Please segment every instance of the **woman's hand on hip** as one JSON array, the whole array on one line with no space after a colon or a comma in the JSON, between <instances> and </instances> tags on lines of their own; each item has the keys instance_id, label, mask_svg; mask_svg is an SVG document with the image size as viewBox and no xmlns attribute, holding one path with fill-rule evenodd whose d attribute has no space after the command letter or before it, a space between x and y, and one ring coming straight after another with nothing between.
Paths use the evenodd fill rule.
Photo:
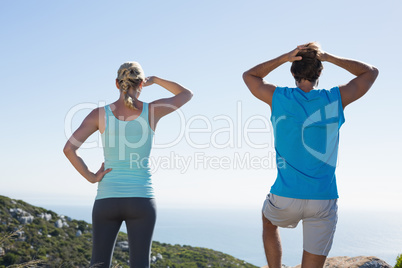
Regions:
<instances>
[{"instance_id":1,"label":"woman's hand on hip","mask_svg":"<svg viewBox=\"0 0 402 268\"><path fill-rule=\"evenodd\" d=\"M104 164L103 162L99 170L94 174L93 178L87 180L92 183L100 182L103 178L105 175L106 174L108 173L113 169L109 168L105 170L104 168Z\"/></svg>"}]
</instances>

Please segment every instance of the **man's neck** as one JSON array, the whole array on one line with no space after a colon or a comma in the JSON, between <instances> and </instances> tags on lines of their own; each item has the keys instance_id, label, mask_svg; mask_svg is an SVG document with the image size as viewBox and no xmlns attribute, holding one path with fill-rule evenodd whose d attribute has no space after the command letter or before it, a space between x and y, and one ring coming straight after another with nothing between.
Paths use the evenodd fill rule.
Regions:
<instances>
[{"instance_id":1,"label":"man's neck","mask_svg":"<svg viewBox=\"0 0 402 268\"><path fill-rule=\"evenodd\" d=\"M309 92L315 88L317 84L316 82L312 82L307 80L301 80L300 82L296 82L296 86L305 92Z\"/></svg>"}]
</instances>

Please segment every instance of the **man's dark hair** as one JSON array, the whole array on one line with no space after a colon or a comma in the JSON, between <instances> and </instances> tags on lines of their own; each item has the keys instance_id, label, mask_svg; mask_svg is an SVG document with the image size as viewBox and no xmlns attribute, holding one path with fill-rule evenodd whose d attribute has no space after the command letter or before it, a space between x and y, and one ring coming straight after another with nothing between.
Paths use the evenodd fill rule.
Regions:
<instances>
[{"instance_id":1,"label":"man's dark hair","mask_svg":"<svg viewBox=\"0 0 402 268\"><path fill-rule=\"evenodd\" d=\"M298 52L296 56L300 56L303 58L298 61L293 61L291 68L291 71L294 77L297 82L301 82L302 79L307 80L311 82L315 82L319 77L323 68L322 62L317 58L317 54L320 50L319 44L315 42L311 42L306 45L308 48Z\"/></svg>"}]
</instances>

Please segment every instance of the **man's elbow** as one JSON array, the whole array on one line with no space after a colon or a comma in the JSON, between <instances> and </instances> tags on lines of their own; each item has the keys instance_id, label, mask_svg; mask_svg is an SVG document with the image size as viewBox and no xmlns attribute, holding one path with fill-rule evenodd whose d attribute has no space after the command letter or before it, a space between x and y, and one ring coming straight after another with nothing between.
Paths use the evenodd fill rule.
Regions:
<instances>
[{"instance_id":1,"label":"man's elbow","mask_svg":"<svg viewBox=\"0 0 402 268\"><path fill-rule=\"evenodd\" d=\"M372 66L372 71L371 71L373 75L374 80L378 77L379 73L379 71L376 67Z\"/></svg>"},{"instance_id":2,"label":"man's elbow","mask_svg":"<svg viewBox=\"0 0 402 268\"><path fill-rule=\"evenodd\" d=\"M248 71L245 71L242 76L244 82L246 83L248 82L246 82L249 76L249 75Z\"/></svg>"}]
</instances>

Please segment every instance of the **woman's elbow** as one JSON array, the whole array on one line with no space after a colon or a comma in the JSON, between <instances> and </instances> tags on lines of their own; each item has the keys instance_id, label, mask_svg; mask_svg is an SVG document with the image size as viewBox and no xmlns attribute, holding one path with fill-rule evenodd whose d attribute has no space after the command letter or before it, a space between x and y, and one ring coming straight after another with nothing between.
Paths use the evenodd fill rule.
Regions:
<instances>
[{"instance_id":1,"label":"woman's elbow","mask_svg":"<svg viewBox=\"0 0 402 268\"><path fill-rule=\"evenodd\" d=\"M191 100L193 96L193 92L191 90L187 89L185 94L186 98L186 102L190 101Z\"/></svg>"},{"instance_id":2,"label":"woman's elbow","mask_svg":"<svg viewBox=\"0 0 402 268\"><path fill-rule=\"evenodd\" d=\"M192 91L190 89L189 92L189 99L192 99L193 95L194 95Z\"/></svg>"},{"instance_id":3,"label":"woman's elbow","mask_svg":"<svg viewBox=\"0 0 402 268\"><path fill-rule=\"evenodd\" d=\"M63 150L63 152L67 158L72 152L73 154L74 150L70 142L67 142L64 147Z\"/></svg>"}]
</instances>

